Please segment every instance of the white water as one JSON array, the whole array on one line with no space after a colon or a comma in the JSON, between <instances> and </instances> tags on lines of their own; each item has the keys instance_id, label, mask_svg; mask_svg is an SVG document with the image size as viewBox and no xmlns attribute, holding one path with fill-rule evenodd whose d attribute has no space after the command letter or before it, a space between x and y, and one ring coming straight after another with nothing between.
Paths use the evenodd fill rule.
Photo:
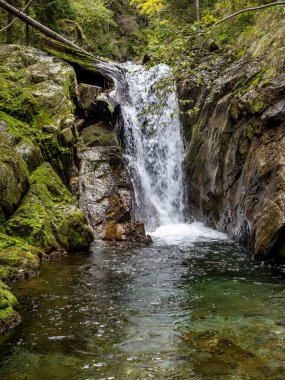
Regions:
<instances>
[{"instance_id":1,"label":"white water","mask_svg":"<svg viewBox=\"0 0 285 380\"><path fill-rule=\"evenodd\" d=\"M113 75L115 80L115 90L109 94L111 98L121 105L121 110L124 122L124 135L125 151L134 188L135 195L134 218L143 222L156 243L161 244L190 244L196 241L215 240L223 240L227 239L226 235L206 227L201 223L186 224L185 219L183 171L184 148L178 109L178 99L168 66L162 65L147 69L140 65L127 63L114 67Z\"/></svg>"},{"instance_id":2,"label":"white water","mask_svg":"<svg viewBox=\"0 0 285 380\"><path fill-rule=\"evenodd\" d=\"M203 225L204 224L199 222L195 222L190 224L177 224L165 225L158 227L155 231L150 234L157 245L190 245L196 242L201 242L217 240L228 240L227 235L207 227Z\"/></svg>"},{"instance_id":3,"label":"white water","mask_svg":"<svg viewBox=\"0 0 285 380\"><path fill-rule=\"evenodd\" d=\"M123 99L115 99L120 102L124 123L124 133L126 148L126 157L128 161L135 192L135 203L134 212L135 219L144 221L147 230L152 231L159 226L174 223L182 223L184 219L184 192L182 167L184 150L178 113L178 103L174 86L170 78L170 73L167 65L161 65L147 70L141 66L128 63L121 66L126 70L125 75L129 95Z\"/></svg>"}]
</instances>

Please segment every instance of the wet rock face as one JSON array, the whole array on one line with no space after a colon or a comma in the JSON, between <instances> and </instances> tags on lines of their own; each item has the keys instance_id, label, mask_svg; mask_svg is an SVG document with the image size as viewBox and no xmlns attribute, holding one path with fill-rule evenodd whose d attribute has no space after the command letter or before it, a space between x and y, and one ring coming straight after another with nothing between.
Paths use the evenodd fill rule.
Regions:
<instances>
[{"instance_id":1,"label":"wet rock face","mask_svg":"<svg viewBox=\"0 0 285 380\"><path fill-rule=\"evenodd\" d=\"M132 185L130 179L115 132L102 122L101 123L90 126L82 131L78 150L79 167L78 178L79 203L81 208L84 212L94 232L95 239L122 241L146 241L145 233L143 224L139 223L134 223L131 221L132 207Z\"/></svg>"},{"instance_id":2,"label":"wet rock face","mask_svg":"<svg viewBox=\"0 0 285 380\"><path fill-rule=\"evenodd\" d=\"M185 130L189 140L186 161L188 194L191 214L197 218L225 232L238 241L251 246L256 257L285 257L284 239L285 223L285 113L285 76L263 80L262 71L257 62L248 63L245 59L230 65L216 73L216 77L210 85L194 89L194 102L201 110L190 119L184 119ZM182 95L191 97L190 91L183 90Z\"/></svg>"}]
</instances>

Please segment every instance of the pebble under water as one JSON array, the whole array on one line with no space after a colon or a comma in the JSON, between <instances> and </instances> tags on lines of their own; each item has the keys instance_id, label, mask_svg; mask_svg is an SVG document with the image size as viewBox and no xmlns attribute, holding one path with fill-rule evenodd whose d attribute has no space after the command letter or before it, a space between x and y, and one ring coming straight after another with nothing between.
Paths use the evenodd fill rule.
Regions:
<instances>
[{"instance_id":1,"label":"pebble under water","mask_svg":"<svg viewBox=\"0 0 285 380\"><path fill-rule=\"evenodd\" d=\"M202 232L190 240L181 240L173 228L174 240L164 241L165 231L156 231L153 246L145 247L114 243L95 242L89 254L73 254L57 262L43 264L40 276L15 285L13 290L20 301L21 324L15 330L0 338L0 380L66 379L71 380L151 379L204 380L285 379L285 281L272 274L269 267L251 261L248 252L225 238L223 234L217 235L195 223L190 229Z\"/></svg>"}]
</instances>

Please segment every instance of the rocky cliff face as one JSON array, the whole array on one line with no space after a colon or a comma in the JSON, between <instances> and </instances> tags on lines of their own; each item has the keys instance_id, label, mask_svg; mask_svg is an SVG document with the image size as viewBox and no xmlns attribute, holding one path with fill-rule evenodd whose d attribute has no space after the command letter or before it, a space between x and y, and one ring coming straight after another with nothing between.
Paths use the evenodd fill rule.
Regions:
<instances>
[{"instance_id":1,"label":"rocky cliff face","mask_svg":"<svg viewBox=\"0 0 285 380\"><path fill-rule=\"evenodd\" d=\"M266 257L285 258L285 160L285 79L284 70L280 70L277 75L268 74L264 62L245 57L237 61L227 57L218 59L208 72L204 72L201 85L188 85L180 89L180 97L185 100L190 100L192 112L190 116L183 116L185 132L188 141L186 162L187 182L190 212L196 218L227 233L234 239L251 247L256 257Z\"/></svg>"}]
</instances>

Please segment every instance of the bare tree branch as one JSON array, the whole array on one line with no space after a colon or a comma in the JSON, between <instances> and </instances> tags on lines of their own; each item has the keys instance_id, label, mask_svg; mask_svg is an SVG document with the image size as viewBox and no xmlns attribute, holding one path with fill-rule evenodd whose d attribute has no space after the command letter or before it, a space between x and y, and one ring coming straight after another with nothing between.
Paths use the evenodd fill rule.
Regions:
<instances>
[{"instance_id":1,"label":"bare tree branch","mask_svg":"<svg viewBox=\"0 0 285 380\"><path fill-rule=\"evenodd\" d=\"M270 7L280 5L285 5L285 1L278 1L276 2L267 4L255 7L251 7L243 9L228 16L209 26L209 29L214 27L225 21L234 17L240 14L250 11L254 11L259 10Z\"/></svg>"}]
</instances>

